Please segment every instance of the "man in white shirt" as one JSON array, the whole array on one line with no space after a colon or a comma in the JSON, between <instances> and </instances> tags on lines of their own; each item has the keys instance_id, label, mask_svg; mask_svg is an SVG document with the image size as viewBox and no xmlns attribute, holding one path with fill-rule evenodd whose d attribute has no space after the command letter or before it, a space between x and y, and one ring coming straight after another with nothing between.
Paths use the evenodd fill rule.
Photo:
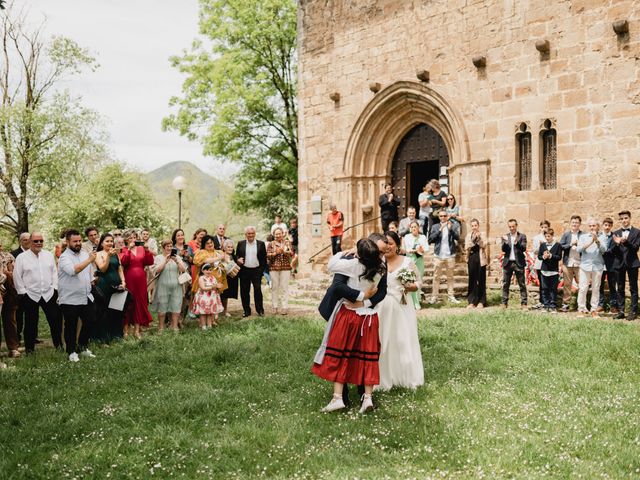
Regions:
<instances>
[{"instance_id":1,"label":"man in white shirt","mask_svg":"<svg viewBox=\"0 0 640 480\"><path fill-rule=\"evenodd\" d=\"M437 300L439 294L440 280L443 273L446 273L447 281L448 298L451 303L461 303L454 297L454 280L455 260L457 244L459 237L458 230L454 228L446 212L441 210L438 216L440 223L433 225L429 235L429 243L434 245L434 269L432 291L432 295L429 301L430 304L434 304Z\"/></svg>"},{"instance_id":2,"label":"man in white shirt","mask_svg":"<svg viewBox=\"0 0 640 480\"><path fill-rule=\"evenodd\" d=\"M14 270L14 284L25 314L25 327L24 340L26 353L34 353L37 330L39 307L43 309L50 328L53 343L55 348L62 348L62 327L58 307L56 302L57 298L58 279L55 261L53 253L43 250L44 239L40 232L32 232L31 237L30 249L19 255L16 259Z\"/></svg>"},{"instance_id":3,"label":"man in white shirt","mask_svg":"<svg viewBox=\"0 0 640 480\"><path fill-rule=\"evenodd\" d=\"M64 320L65 341L66 351L71 362L79 362L79 353L86 357L95 357L87 347L91 330L95 326L96 316L94 298L91 292L92 271L91 267L96 257L96 252L92 251L88 253L82 249L82 238L79 231L71 229L66 232L67 248L61 255L58 264L58 287L59 293L58 297ZM82 322L79 337L77 333L77 327L79 318Z\"/></svg>"},{"instance_id":4,"label":"man in white shirt","mask_svg":"<svg viewBox=\"0 0 640 480\"><path fill-rule=\"evenodd\" d=\"M254 293L254 304L256 312L259 316L264 316L263 298L261 288L261 279L267 264L266 247L264 242L256 239L256 229L252 226L245 227L245 236L246 240L239 241L236 248L237 263L241 266L239 275L241 301L243 308L243 317L247 317L251 315L250 302L250 290L253 285Z\"/></svg>"},{"instance_id":5,"label":"man in white shirt","mask_svg":"<svg viewBox=\"0 0 640 480\"><path fill-rule=\"evenodd\" d=\"M565 232L561 237L560 244L563 250L563 264L562 268L563 276L563 299L562 312L568 312L570 307L572 292L572 284L574 279L579 284L580 260L581 256L577 249L579 240L583 233L580 229L581 223L581 217L578 215L573 215L570 220L570 230Z\"/></svg>"},{"instance_id":6,"label":"man in white shirt","mask_svg":"<svg viewBox=\"0 0 640 480\"><path fill-rule=\"evenodd\" d=\"M533 248L532 253L534 257L534 268L539 284L539 303L532 308L539 309L543 308L542 297L542 279L541 270L542 260L538 258L539 250L540 245L546 242L545 233L550 227L550 222L547 220L542 220L539 225L540 229L540 233L533 237Z\"/></svg>"},{"instance_id":7,"label":"man in white shirt","mask_svg":"<svg viewBox=\"0 0 640 480\"><path fill-rule=\"evenodd\" d=\"M82 245L82 249L88 253L92 252L92 251L96 250L99 242L100 236L99 232L97 228L92 226L85 229L85 235L87 239Z\"/></svg>"},{"instance_id":8,"label":"man in white shirt","mask_svg":"<svg viewBox=\"0 0 640 480\"><path fill-rule=\"evenodd\" d=\"M281 215L277 214L275 216L275 221L271 228L270 232L273 236L273 234L276 228L280 228L282 229L285 236L286 236L288 232L288 228L286 224L283 221L282 223L282 219Z\"/></svg>"}]
</instances>

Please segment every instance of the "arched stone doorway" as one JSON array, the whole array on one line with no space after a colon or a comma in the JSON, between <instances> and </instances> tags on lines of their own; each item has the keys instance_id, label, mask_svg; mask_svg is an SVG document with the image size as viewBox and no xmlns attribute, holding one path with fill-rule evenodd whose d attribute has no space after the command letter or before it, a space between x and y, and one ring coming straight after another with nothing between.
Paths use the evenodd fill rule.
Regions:
<instances>
[{"instance_id":1,"label":"arched stone doorway","mask_svg":"<svg viewBox=\"0 0 640 480\"><path fill-rule=\"evenodd\" d=\"M342 173L335 177L334 196L350 218L352 225L362 223L362 225L350 231L348 235L355 239L379 229L379 214L378 199L386 182L392 181L392 167L394 156L404 138L417 126L426 125L438 134L447 151L449 178L453 169L468 163L470 156L467 135L461 118L448 101L428 84L402 81L393 84L378 92L366 106L358 118L350 134L345 154Z\"/></svg>"},{"instance_id":2,"label":"arched stone doorway","mask_svg":"<svg viewBox=\"0 0 640 480\"><path fill-rule=\"evenodd\" d=\"M448 181L447 171L449 164L449 155L444 141L438 132L428 124L419 124L414 127L402 138L394 155L391 170L391 182L394 188L395 195L401 202L399 211L401 217L406 215L406 207L413 206L419 211L418 196L423 190L424 185L431 179L438 179L446 192Z\"/></svg>"}]
</instances>

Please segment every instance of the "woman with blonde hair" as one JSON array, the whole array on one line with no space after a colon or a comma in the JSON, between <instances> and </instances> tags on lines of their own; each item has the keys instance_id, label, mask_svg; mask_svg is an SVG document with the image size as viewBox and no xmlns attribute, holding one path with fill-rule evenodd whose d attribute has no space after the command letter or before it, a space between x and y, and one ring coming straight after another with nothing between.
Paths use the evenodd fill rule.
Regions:
<instances>
[{"instance_id":1,"label":"woman with blonde hair","mask_svg":"<svg viewBox=\"0 0 640 480\"><path fill-rule=\"evenodd\" d=\"M479 221L475 218L470 221L471 230L467 235L465 241L465 252L467 257L468 271L468 308L484 308L486 305L486 267L487 263L486 246L486 242L479 228Z\"/></svg>"}]
</instances>

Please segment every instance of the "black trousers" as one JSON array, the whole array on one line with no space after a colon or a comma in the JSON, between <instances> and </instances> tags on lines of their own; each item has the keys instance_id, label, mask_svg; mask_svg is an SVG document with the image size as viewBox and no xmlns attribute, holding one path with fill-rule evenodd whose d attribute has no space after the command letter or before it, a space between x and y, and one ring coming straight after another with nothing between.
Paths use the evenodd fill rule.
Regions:
<instances>
[{"instance_id":1,"label":"black trousers","mask_svg":"<svg viewBox=\"0 0 640 480\"><path fill-rule=\"evenodd\" d=\"M545 308L557 309L557 290L559 282L559 275L546 276L540 275L541 295L541 302Z\"/></svg>"},{"instance_id":2,"label":"black trousers","mask_svg":"<svg viewBox=\"0 0 640 480\"><path fill-rule=\"evenodd\" d=\"M332 236L331 238L332 252L334 255L342 250L341 246L341 242L342 236Z\"/></svg>"},{"instance_id":3,"label":"black trousers","mask_svg":"<svg viewBox=\"0 0 640 480\"><path fill-rule=\"evenodd\" d=\"M24 310L20 304L16 311L16 327L18 338L18 343L22 340L24 333L24 319L25 317ZM36 328L36 339L38 335L37 325Z\"/></svg>"},{"instance_id":4,"label":"black trousers","mask_svg":"<svg viewBox=\"0 0 640 480\"><path fill-rule=\"evenodd\" d=\"M486 266L480 266L480 256L478 252L475 252L470 255L468 262L468 291L467 300L469 304L477 305L481 304L486 307Z\"/></svg>"},{"instance_id":5,"label":"black trousers","mask_svg":"<svg viewBox=\"0 0 640 480\"><path fill-rule=\"evenodd\" d=\"M83 350L86 350L92 329L95 327L96 319L96 311L94 302L89 302L85 305L60 305L64 319L64 331L66 351L67 354L78 353ZM79 335L78 336L77 329L79 318L82 322Z\"/></svg>"},{"instance_id":6,"label":"black trousers","mask_svg":"<svg viewBox=\"0 0 640 480\"><path fill-rule=\"evenodd\" d=\"M515 275L519 286L521 302L522 305L527 305L527 294L524 267L519 267L515 261L510 260L503 268L503 280L502 305L508 305L509 297L509 289L512 277Z\"/></svg>"},{"instance_id":7,"label":"black trousers","mask_svg":"<svg viewBox=\"0 0 640 480\"><path fill-rule=\"evenodd\" d=\"M250 268L242 267L239 273L241 302L243 307L243 311L247 315L251 313L250 302L250 292L251 286L253 286L254 292L254 304L257 314L264 314L263 299L261 288L261 282L263 271L261 268Z\"/></svg>"},{"instance_id":8,"label":"black trousers","mask_svg":"<svg viewBox=\"0 0 640 480\"><path fill-rule=\"evenodd\" d=\"M50 328L52 341L55 348L62 348L62 322L57 303L57 291L48 302L41 298L37 303L27 295L24 296L22 305L25 315L24 338L25 349L27 353L32 353L35 349L35 342L38 328L39 312L39 308L41 307L45 315Z\"/></svg>"},{"instance_id":9,"label":"black trousers","mask_svg":"<svg viewBox=\"0 0 640 480\"><path fill-rule=\"evenodd\" d=\"M631 311L634 315L638 313L638 268L631 268L621 267L617 273L617 291L618 307L621 312L624 312L625 306L625 284L626 278L628 275L631 300Z\"/></svg>"},{"instance_id":10,"label":"black trousers","mask_svg":"<svg viewBox=\"0 0 640 480\"><path fill-rule=\"evenodd\" d=\"M611 271L603 271L603 274L600 286L600 292L599 307L604 307L605 303L605 279L607 283L609 290L609 304L610 308L618 308L617 289L617 272Z\"/></svg>"}]
</instances>

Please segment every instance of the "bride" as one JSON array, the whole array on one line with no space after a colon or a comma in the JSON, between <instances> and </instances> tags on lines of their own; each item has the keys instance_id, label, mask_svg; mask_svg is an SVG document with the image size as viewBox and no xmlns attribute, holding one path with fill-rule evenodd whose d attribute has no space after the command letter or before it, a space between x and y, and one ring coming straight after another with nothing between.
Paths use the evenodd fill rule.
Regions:
<instances>
[{"instance_id":1,"label":"bride","mask_svg":"<svg viewBox=\"0 0 640 480\"><path fill-rule=\"evenodd\" d=\"M424 371L417 330L416 310L410 297L405 292L419 291L421 287L420 275L414 262L409 258L398 254L401 242L399 236L394 232L387 232L388 248L386 255L388 281L387 295L377 308L379 319L379 334L381 347L379 360L380 382L378 389L387 390L394 386L414 388L424 384ZM398 274L404 269L415 271L417 281L403 286L398 278Z\"/></svg>"}]
</instances>

